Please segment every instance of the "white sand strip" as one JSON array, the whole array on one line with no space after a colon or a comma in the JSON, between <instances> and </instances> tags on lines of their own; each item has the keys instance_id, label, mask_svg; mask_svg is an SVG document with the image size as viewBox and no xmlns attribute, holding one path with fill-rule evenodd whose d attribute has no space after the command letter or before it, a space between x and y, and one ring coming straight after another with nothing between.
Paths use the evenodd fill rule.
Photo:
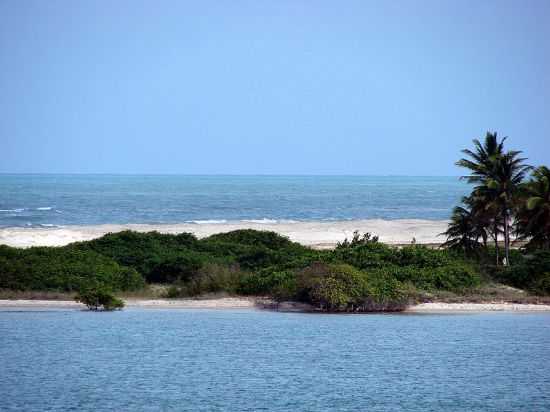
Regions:
<instances>
[{"instance_id":1,"label":"white sand strip","mask_svg":"<svg viewBox=\"0 0 550 412\"><path fill-rule=\"evenodd\" d=\"M220 298L218 299L153 299L149 300L143 299L131 299L125 300L126 307L131 308L157 308L161 309L165 308L184 309L224 309L255 308L255 300L244 298ZM19 309L33 308L40 309L48 308L55 309L84 309L86 305L68 300L31 300L19 299L17 300L0 300L0 310L4 308Z\"/></svg>"},{"instance_id":2,"label":"white sand strip","mask_svg":"<svg viewBox=\"0 0 550 412\"><path fill-rule=\"evenodd\" d=\"M0 229L0 243L16 247L47 246L61 246L74 242L94 239L100 237L109 232L118 232L124 230L132 230L140 232L156 231L174 234L185 232L193 233L199 238L239 229L250 229L274 231L304 245L322 247L334 247L336 243L352 237L355 229L362 233L369 232L379 236L382 242L398 244L409 243L414 237L418 243L439 243L444 240L437 235L446 230L447 221L440 221L411 219L391 220L374 219L370 220L297 222L245 222L207 223L201 224L193 223L152 225L146 224L75 226L69 226L54 228L33 228L13 227Z\"/></svg>"},{"instance_id":3,"label":"white sand strip","mask_svg":"<svg viewBox=\"0 0 550 412\"><path fill-rule=\"evenodd\" d=\"M205 299L129 299L125 301L127 308L160 309L248 309L256 307L256 300L252 298L231 297L233 298ZM409 307L405 312L414 313L428 313L493 312L498 311L505 312L550 312L550 305L506 303L425 303ZM0 300L0 309L85 309L84 305L73 301L59 300ZM306 305L294 304L278 308L282 310L307 311L311 308Z\"/></svg>"},{"instance_id":4,"label":"white sand strip","mask_svg":"<svg viewBox=\"0 0 550 412\"><path fill-rule=\"evenodd\" d=\"M228 309L251 308L255 307L255 299L239 298L220 298L218 299L166 299L138 300L126 300L125 302L127 307L144 308L158 308L199 309Z\"/></svg>"},{"instance_id":5,"label":"white sand strip","mask_svg":"<svg viewBox=\"0 0 550 412\"><path fill-rule=\"evenodd\" d=\"M0 301L0 310L4 308L19 308L23 309L28 308L61 308L77 308L75 309L85 308L85 306L81 304L74 301L58 300L51 300L17 299L4 299Z\"/></svg>"},{"instance_id":6,"label":"white sand strip","mask_svg":"<svg viewBox=\"0 0 550 412\"><path fill-rule=\"evenodd\" d=\"M431 303L424 303L407 308L407 312L416 313L441 313L464 312L482 312L495 311L518 312L550 312L550 305L538 304L499 303L440 303L435 302Z\"/></svg>"}]
</instances>

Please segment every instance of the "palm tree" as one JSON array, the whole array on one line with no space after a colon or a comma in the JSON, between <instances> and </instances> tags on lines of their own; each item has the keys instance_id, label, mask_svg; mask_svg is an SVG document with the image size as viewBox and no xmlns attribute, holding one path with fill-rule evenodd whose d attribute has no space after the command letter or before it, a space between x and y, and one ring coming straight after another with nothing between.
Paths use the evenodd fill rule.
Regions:
<instances>
[{"instance_id":1,"label":"palm tree","mask_svg":"<svg viewBox=\"0 0 550 412\"><path fill-rule=\"evenodd\" d=\"M498 240L499 235L503 234L503 223L499 213L499 205L497 202L497 194L495 190L489 188L485 185L481 185L474 187L469 197L463 199L463 202L467 204L470 208L472 213L475 217L476 223L482 234L483 246L487 249L487 241L489 236L493 239L496 255L496 265L498 266L500 259Z\"/></svg>"},{"instance_id":2,"label":"palm tree","mask_svg":"<svg viewBox=\"0 0 550 412\"><path fill-rule=\"evenodd\" d=\"M470 197L464 197L463 202L466 207L458 206L454 208L448 228L445 232L439 235L445 235L448 239L440 246L455 250L462 250L466 255L478 251L481 246L479 239L481 238L485 246L487 239L487 233L483 224L473 206L474 200Z\"/></svg>"},{"instance_id":3,"label":"palm tree","mask_svg":"<svg viewBox=\"0 0 550 412\"><path fill-rule=\"evenodd\" d=\"M522 153L519 151L509 151L495 158L495 169L488 177L486 183L489 189L495 190L497 195L496 202L497 207L499 207L504 227L504 233L506 266L510 260L509 252L510 250L510 223L515 201L521 184L532 167L524 164L525 158L517 157Z\"/></svg>"},{"instance_id":4,"label":"palm tree","mask_svg":"<svg viewBox=\"0 0 550 412\"><path fill-rule=\"evenodd\" d=\"M468 169L472 172L470 175L460 177L466 179L469 183L478 185L472 190L470 205L480 221L485 222L486 226L486 233L490 233L495 242L496 260L496 264L499 265L499 255L498 236L501 231L499 227L500 222L498 208L495 202L497 195L495 191L487 187L486 180L494 168L495 159L502 155L504 151L504 143L506 137L499 142L496 133L487 132L483 144L477 139L473 140L475 151L467 149L461 151L470 158L463 158L456 162L456 165Z\"/></svg>"},{"instance_id":5,"label":"palm tree","mask_svg":"<svg viewBox=\"0 0 550 412\"><path fill-rule=\"evenodd\" d=\"M476 199L477 209L493 215L491 229L495 242L498 263L498 241L499 227L502 222L505 245L505 264L509 265L510 233L510 219L514 198L520 184L531 167L523 163L526 159L518 157L522 152L516 151L504 152L504 138L499 142L496 133L487 132L483 145L479 140L474 139L475 152L467 149L461 151L471 159L464 158L459 160L456 164L470 170L471 174L463 177L470 183L477 184L471 196Z\"/></svg>"},{"instance_id":6,"label":"palm tree","mask_svg":"<svg viewBox=\"0 0 550 412\"><path fill-rule=\"evenodd\" d=\"M545 249L550 249L550 169L545 166L540 166L534 170L531 180L521 186L521 194L516 215L516 228L519 239L529 239L528 247L537 247Z\"/></svg>"},{"instance_id":7,"label":"palm tree","mask_svg":"<svg viewBox=\"0 0 550 412\"><path fill-rule=\"evenodd\" d=\"M467 149L462 150L462 152L472 159L463 158L456 162L456 165L471 170L471 175L461 177L467 179L468 183L478 184L480 183L484 184L487 177L494 168L494 161L496 158L504 153L504 146L505 136L499 143L496 132L493 133L487 132L483 145L477 138L473 140L475 151Z\"/></svg>"}]
</instances>

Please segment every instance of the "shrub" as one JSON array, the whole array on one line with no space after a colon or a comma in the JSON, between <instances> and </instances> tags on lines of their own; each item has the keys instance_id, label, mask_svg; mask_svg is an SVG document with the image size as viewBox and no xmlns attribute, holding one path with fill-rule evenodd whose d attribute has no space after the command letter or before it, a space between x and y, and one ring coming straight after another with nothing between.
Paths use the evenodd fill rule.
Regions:
<instances>
[{"instance_id":1,"label":"shrub","mask_svg":"<svg viewBox=\"0 0 550 412\"><path fill-rule=\"evenodd\" d=\"M330 261L335 262L344 262L369 273L377 273L389 281L393 278L401 282L406 282L417 288L429 290L441 289L453 291L458 291L477 286L481 280L477 269L462 258L450 251L431 249L424 246L416 245L407 246L400 249L375 242L366 242L338 249L333 252Z\"/></svg>"},{"instance_id":2,"label":"shrub","mask_svg":"<svg viewBox=\"0 0 550 412\"><path fill-rule=\"evenodd\" d=\"M204 242L209 243L227 243L254 246L262 246L268 249L277 250L285 249L291 247L301 246L290 241L287 237L279 235L278 233L270 231L260 231L249 229L242 229L224 233L215 234L205 239Z\"/></svg>"},{"instance_id":3,"label":"shrub","mask_svg":"<svg viewBox=\"0 0 550 412\"><path fill-rule=\"evenodd\" d=\"M349 264L361 269L365 269L386 266L394 261L397 251L398 250L384 244L375 242L370 242L351 247L341 247L331 252L329 259L334 262L341 262Z\"/></svg>"},{"instance_id":4,"label":"shrub","mask_svg":"<svg viewBox=\"0 0 550 412\"><path fill-rule=\"evenodd\" d=\"M401 283L391 276L384 276L377 272L370 273L361 271L349 265L343 264L332 264L316 263L298 272L297 279L298 296L304 300L328 311L370 311L393 310L403 310L408 302L408 298L404 292Z\"/></svg>"},{"instance_id":5,"label":"shrub","mask_svg":"<svg viewBox=\"0 0 550 412\"><path fill-rule=\"evenodd\" d=\"M430 268L424 268L412 266L391 266L384 268L378 269L379 273L393 277L400 282L413 284L416 288L433 291L439 289L458 292L478 286L481 281L479 274L471 265L462 263L460 264L452 264L445 266Z\"/></svg>"},{"instance_id":6,"label":"shrub","mask_svg":"<svg viewBox=\"0 0 550 412\"><path fill-rule=\"evenodd\" d=\"M408 246L401 249L382 244L369 234L360 237L357 231L351 241L345 241L332 251L316 251L295 243L277 233L249 230L239 230L198 240L191 234L167 235L156 232L142 233L127 231L107 235L102 238L58 248L32 248L24 250L0 246L0 288L26 290L34 289L72 291L88 285L101 284L113 290L132 290L142 288L145 281L171 284L166 296L173 297L192 296L214 292L239 293L253 295L267 295L277 300L296 299L312 303L328 310L390 310L402 308L408 296L404 289L444 290L458 291L475 286L480 282L478 270L462 257L446 250L436 250L416 245ZM547 281L540 275L530 286L537 290L547 290ZM509 283L523 284L527 281L521 278L521 273L506 273ZM537 273L550 273L550 269L541 268Z\"/></svg>"},{"instance_id":7,"label":"shrub","mask_svg":"<svg viewBox=\"0 0 550 412\"><path fill-rule=\"evenodd\" d=\"M95 282L106 285L114 290L137 290L145 286L143 278L134 269L121 266L110 258L90 250L81 250L70 247L59 248L43 247L35 247L27 249L17 249L4 246L0 246L0 288L19 290L53 290L70 292Z\"/></svg>"},{"instance_id":8,"label":"shrub","mask_svg":"<svg viewBox=\"0 0 550 412\"><path fill-rule=\"evenodd\" d=\"M124 306L124 302L113 295L110 289L97 285L92 287L82 287L75 299L75 301L85 304L89 309L94 311L101 310L109 311L122 309Z\"/></svg>"},{"instance_id":9,"label":"shrub","mask_svg":"<svg viewBox=\"0 0 550 412\"><path fill-rule=\"evenodd\" d=\"M520 262L507 267L492 268L493 277L499 281L515 287L528 290L532 293L544 295L550 295L550 251L544 251L540 250L531 254L527 254L520 259L515 260Z\"/></svg>"},{"instance_id":10,"label":"shrub","mask_svg":"<svg viewBox=\"0 0 550 412\"><path fill-rule=\"evenodd\" d=\"M284 295L290 298L294 296L296 288L296 281L294 272L290 270L278 270L275 268L267 268L256 273L250 274L242 278L239 285L239 292L246 295L272 295L270 294Z\"/></svg>"},{"instance_id":11,"label":"shrub","mask_svg":"<svg viewBox=\"0 0 550 412\"><path fill-rule=\"evenodd\" d=\"M359 231L354 231L350 242L347 238L342 242L338 242L336 248L337 249L343 249L354 248L358 246L374 243L377 243L379 239L378 236L375 236L368 232L363 234L363 236L359 235Z\"/></svg>"},{"instance_id":12,"label":"shrub","mask_svg":"<svg viewBox=\"0 0 550 412\"><path fill-rule=\"evenodd\" d=\"M396 252L392 259L395 264L402 266L414 266L422 268L438 268L450 264L453 260L452 256L453 252L449 251L427 248L429 247L418 245L410 245L396 250Z\"/></svg>"},{"instance_id":13,"label":"shrub","mask_svg":"<svg viewBox=\"0 0 550 412\"><path fill-rule=\"evenodd\" d=\"M201 240L200 246L200 250L214 256L238 263L244 269L254 271L259 270L276 265L283 265L292 266L294 262L315 253L315 252L297 243L291 242L288 238L281 236L274 232L249 230L237 230L232 232L217 234Z\"/></svg>"},{"instance_id":14,"label":"shrub","mask_svg":"<svg viewBox=\"0 0 550 412\"><path fill-rule=\"evenodd\" d=\"M241 280L244 276L237 265L227 266L209 263L200 268L192 277L177 281L169 287L166 293L166 297L171 298L187 297L196 296L209 293L224 292L232 294L238 291Z\"/></svg>"},{"instance_id":15,"label":"shrub","mask_svg":"<svg viewBox=\"0 0 550 412\"><path fill-rule=\"evenodd\" d=\"M199 270L203 266L204 258L196 253L181 253L171 256L167 256L161 261L153 263L151 261L151 268L147 274L147 281L153 283L172 283L178 281L187 281L197 274Z\"/></svg>"},{"instance_id":16,"label":"shrub","mask_svg":"<svg viewBox=\"0 0 550 412\"><path fill-rule=\"evenodd\" d=\"M124 231L116 233L110 233L100 238L85 242L76 243L73 247L82 250L90 250L109 257L121 265L131 267L143 275L148 282L172 281L191 272L201 265L199 261L205 261L207 257L195 251L198 247L198 241L194 235L186 233L176 235L168 234L163 234L156 232L142 233L131 231ZM165 280L162 269L166 269L168 273ZM158 267L165 264L165 267Z\"/></svg>"}]
</instances>

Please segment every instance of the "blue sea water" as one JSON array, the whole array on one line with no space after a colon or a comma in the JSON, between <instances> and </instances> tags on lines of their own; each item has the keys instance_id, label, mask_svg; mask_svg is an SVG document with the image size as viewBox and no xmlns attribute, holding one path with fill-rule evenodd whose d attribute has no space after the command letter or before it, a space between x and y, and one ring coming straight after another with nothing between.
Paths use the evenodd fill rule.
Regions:
<instances>
[{"instance_id":1,"label":"blue sea water","mask_svg":"<svg viewBox=\"0 0 550 412\"><path fill-rule=\"evenodd\" d=\"M316 315L253 311L177 310L129 310L111 313L49 311L0 312L0 409L6 411L406 411L550 411L550 314L509 314L503 313L436 315Z\"/></svg>"},{"instance_id":2,"label":"blue sea water","mask_svg":"<svg viewBox=\"0 0 550 412\"><path fill-rule=\"evenodd\" d=\"M468 191L467 184L455 177L357 176L261 176L95 175L9 175L0 175L0 227L150 223L216 222L250 220L282 220L311 221L371 219L418 219L441 220L448 218L452 209Z\"/></svg>"}]
</instances>

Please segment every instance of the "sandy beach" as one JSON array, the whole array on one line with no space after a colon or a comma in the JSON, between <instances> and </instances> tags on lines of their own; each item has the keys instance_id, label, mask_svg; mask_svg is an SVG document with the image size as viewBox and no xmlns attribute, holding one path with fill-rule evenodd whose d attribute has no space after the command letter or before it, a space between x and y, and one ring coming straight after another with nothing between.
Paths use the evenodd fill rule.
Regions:
<instances>
[{"instance_id":1,"label":"sandy beach","mask_svg":"<svg viewBox=\"0 0 550 412\"><path fill-rule=\"evenodd\" d=\"M16 247L47 246L62 246L73 242L89 240L100 237L110 232L116 232L127 230L142 232L157 231L163 233L175 234L185 232L190 232L201 238L217 233L226 232L239 229L249 229L274 231L304 245L320 248L330 248L346 238L351 238L356 230L362 233L369 232L379 236L380 241L391 244L401 244L411 242L413 238L419 243L440 243L443 239L437 235L445 230L448 222L444 220L403 219L395 220L370 219L369 220L331 221L314 221L308 222L286 221L245 221L218 223L200 223L164 224L159 225L141 224L118 225L112 224L88 226L69 226L46 228L38 228L12 227L0 229L0 243Z\"/></svg>"},{"instance_id":2,"label":"sandy beach","mask_svg":"<svg viewBox=\"0 0 550 412\"><path fill-rule=\"evenodd\" d=\"M255 309L274 308L273 303L263 300L258 300L254 298L238 297L227 297L215 299L131 299L125 300L126 308L151 309ZM404 313L454 313L467 312L471 313L482 312L550 312L550 305L538 304L494 303L443 303L433 302L410 306ZM33 310L56 309L71 309L80 310L86 307L82 304L68 300L40 300L20 299L8 300L0 300L0 310ZM284 302L279 307L279 311L300 312L306 312L310 310L309 306L293 302Z\"/></svg>"},{"instance_id":3,"label":"sandy beach","mask_svg":"<svg viewBox=\"0 0 550 412\"><path fill-rule=\"evenodd\" d=\"M162 309L239 309L252 308L256 307L256 299L227 297L229 298L209 299L127 299L125 302L127 308ZM5 309L84 309L86 305L70 300L51 300L17 299L10 300L9 299L0 300L0 310Z\"/></svg>"},{"instance_id":4,"label":"sandy beach","mask_svg":"<svg viewBox=\"0 0 550 412\"><path fill-rule=\"evenodd\" d=\"M474 312L550 312L550 305L540 304L533 304L503 303L445 303L432 302L428 303L424 303L412 306L407 309L406 312L411 313L433 313Z\"/></svg>"}]
</instances>

